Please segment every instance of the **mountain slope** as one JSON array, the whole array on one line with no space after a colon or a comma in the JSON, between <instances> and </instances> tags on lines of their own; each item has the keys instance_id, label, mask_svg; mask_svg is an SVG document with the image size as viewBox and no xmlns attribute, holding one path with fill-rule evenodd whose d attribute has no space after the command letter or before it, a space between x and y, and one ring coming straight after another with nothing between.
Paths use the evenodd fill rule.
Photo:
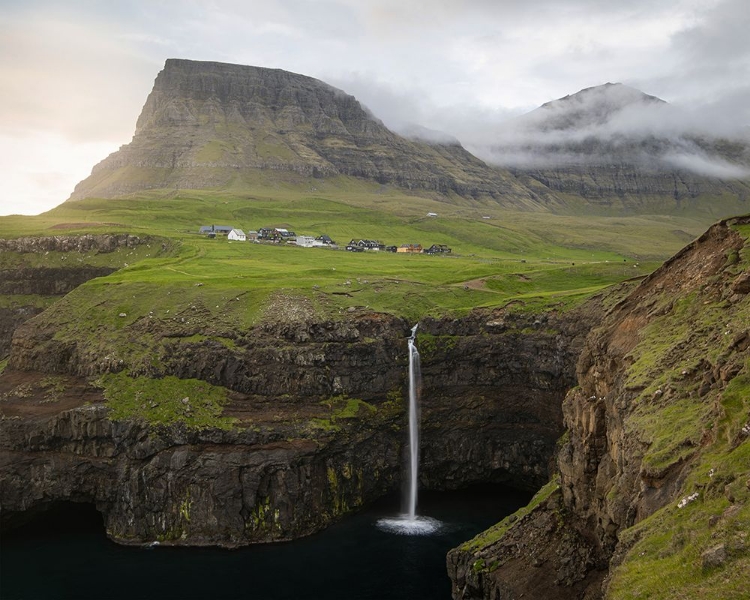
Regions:
<instances>
[{"instance_id":1,"label":"mountain slope","mask_svg":"<svg viewBox=\"0 0 750 600\"><path fill-rule=\"evenodd\" d=\"M402 187L462 196L491 197L517 207L540 205L537 199L509 173L490 168L456 143L434 144L408 140L391 132L353 97L316 79L279 70L227 64L170 59L158 76L137 123L134 140L97 165L90 176L76 187L71 200L94 196L111 197L153 188L220 188L258 176L259 171L271 172L281 179L290 173L311 178L345 175Z\"/></svg>"},{"instance_id":2,"label":"mountain slope","mask_svg":"<svg viewBox=\"0 0 750 600\"><path fill-rule=\"evenodd\" d=\"M540 183L552 192L581 197L589 204L638 210L648 206L660 206L664 209L681 208L705 197L738 203L742 212L750 197L750 143L739 134L724 136L695 125L694 116L681 111L660 99L624 85L608 83L548 103L506 125L498 134L494 145L477 153L489 162L510 169L524 181Z\"/></svg>"}]
</instances>

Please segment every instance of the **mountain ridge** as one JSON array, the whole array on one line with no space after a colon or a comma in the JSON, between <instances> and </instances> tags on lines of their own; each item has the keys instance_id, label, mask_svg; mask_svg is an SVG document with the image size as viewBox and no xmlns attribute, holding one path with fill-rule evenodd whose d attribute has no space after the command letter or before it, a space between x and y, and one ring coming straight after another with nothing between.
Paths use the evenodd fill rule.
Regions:
<instances>
[{"instance_id":1,"label":"mountain ridge","mask_svg":"<svg viewBox=\"0 0 750 600\"><path fill-rule=\"evenodd\" d=\"M489 202L504 208L553 212L632 213L708 210L716 217L745 212L750 196L750 146L741 142L706 143L694 138L671 139L659 134L632 136L618 134L617 124L633 121L633 106L668 107L662 100L621 84L592 87L539 107L509 129L511 135L477 157L452 137L417 126L403 136L391 131L350 94L317 79L277 69L169 58L158 75L138 119L133 140L95 166L90 176L77 185L69 200L91 197L114 198L157 189L169 194L182 189L242 190L258 181L315 187L315 180L344 177L379 186L390 186L450 203Z\"/></svg>"},{"instance_id":2,"label":"mountain ridge","mask_svg":"<svg viewBox=\"0 0 750 600\"><path fill-rule=\"evenodd\" d=\"M227 186L239 173L258 170L285 171L312 178L339 176L351 176L410 189L464 196L488 196L518 207L528 203L536 206L540 201L508 173L489 167L458 144L423 143L398 136L386 127L350 95L316 79L277 69L170 59L158 76L140 115L132 141L94 167L92 175L77 186L70 199L96 195L110 197L150 188L202 188Z\"/></svg>"}]
</instances>

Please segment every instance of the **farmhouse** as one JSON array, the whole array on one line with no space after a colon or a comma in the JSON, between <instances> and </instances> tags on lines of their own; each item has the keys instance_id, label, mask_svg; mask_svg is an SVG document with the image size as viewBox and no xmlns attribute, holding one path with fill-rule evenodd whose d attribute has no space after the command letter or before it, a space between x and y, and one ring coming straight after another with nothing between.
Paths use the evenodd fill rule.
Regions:
<instances>
[{"instance_id":1,"label":"farmhouse","mask_svg":"<svg viewBox=\"0 0 750 600\"><path fill-rule=\"evenodd\" d=\"M378 251L385 250L385 245L381 242L375 240L371 240L361 239L359 240L353 239L349 242L348 246L356 246L363 249L367 250Z\"/></svg>"},{"instance_id":2,"label":"farmhouse","mask_svg":"<svg viewBox=\"0 0 750 600\"><path fill-rule=\"evenodd\" d=\"M329 237L328 235L324 234L317 237L316 240L320 242L324 245L326 245L331 246L336 245L336 242Z\"/></svg>"},{"instance_id":3,"label":"farmhouse","mask_svg":"<svg viewBox=\"0 0 750 600\"><path fill-rule=\"evenodd\" d=\"M296 237L295 232L282 228L275 228L265 227L258 230L258 239L262 240L279 242L284 241L293 241Z\"/></svg>"},{"instance_id":4,"label":"farmhouse","mask_svg":"<svg viewBox=\"0 0 750 600\"><path fill-rule=\"evenodd\" d=\"M246 241L246 236L244 232L240 229L232 229L228 234L228 240L233 241Z\"/></svg>"},{"instance_id":5,"label":"farmhouse","mask_svg":"<svg viewBox=\"0 0 750 600\"><path fill-rule=\"evenodd\" d=\"M423 250L421 244L402 244L397 250L398 253L421 253Z\"/></svg>"},{"instance_id":6,"label":"farmhouse","mask_svg":"<svg viewBox=\"0 0 750 600\"><path fill-rule=\"evenodd\" d=\"M451 249L447 245L441 244L434 244L429 248L425 250L424 249L424 253L429 254L451 254Z\"/></svg>"},{"instance_id":7,"label":"farmhouse","mask_svg":"<svg viewBox=\"0 0 750 600\"><path fill-rule=\"evenodd\" d=\"M296 245L303 247L314 247L316 241L313 236L301 235L296 236Z\"/></svg>"},{"instance_id":8,"label":"farmhouse","mask_svg":"<svg viewBox=\"0 0 750 600\"><path fill-rule=\"evenodd\" d=\"M258 232L256 231L249 231L246 233L246 237L247 241L252 241L254 242L258 240Z\"/></svg>"},{"instance_id":9,"label":"farmhouse","mask_svg":"<svg viewBox=\"0 0 750 600\"><path fill-rule=\"evenodd\" d=\"M234 228L230 226L221 226L212 225L208 226L201 226L199 229L199 233L205 235L210 233L228 235Z\"/></svg>"}]
</instances>

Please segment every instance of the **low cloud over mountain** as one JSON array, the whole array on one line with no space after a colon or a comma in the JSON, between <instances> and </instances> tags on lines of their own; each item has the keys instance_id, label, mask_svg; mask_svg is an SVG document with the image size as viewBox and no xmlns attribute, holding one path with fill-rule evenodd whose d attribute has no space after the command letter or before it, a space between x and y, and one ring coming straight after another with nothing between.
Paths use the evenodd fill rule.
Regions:
<instances>
[{"instance_id":1,"label":"low cloud over mountain","mask_svg":"<svg viewBox=\"0 0 750 600\"><path fill-rule=\"evenodd\" d=\"M494 130L490 141L466 145L470 150L491 164L520 169L535 169L607 165L628 163L651 169L684 170L698 175L726 179L742 179L750 177L750 138L746 130L722 116L710 111L694 112L675 107L658 98L621 84L606 83L545 104L533 111L510 121Z\"/></svg>"}]
</instances>

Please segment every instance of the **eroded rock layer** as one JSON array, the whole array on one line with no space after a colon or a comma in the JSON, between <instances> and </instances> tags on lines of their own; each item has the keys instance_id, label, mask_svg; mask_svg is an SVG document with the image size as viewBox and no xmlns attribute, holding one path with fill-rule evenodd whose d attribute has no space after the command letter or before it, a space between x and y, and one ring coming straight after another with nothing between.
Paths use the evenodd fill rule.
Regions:
<instances>
[{"instance_id":1,"label":"eroded rock layer","mask_svg":"<svg viewBox=\"0 0 750 600\"><path fill-rule=\"evenodd\" d=\"M749 256L750 216L720 222L662 266L610 312L603 325L590 334L577 366L578 385L567 395L563 407L567 434L556 456L558 476L526 509L448 554L454 598L517 598L531 595L548 598L628 598L637 588L647 597L697 597L698 590L716 589L717 597L742 597L732 580L747 581L749 554L746 532L750 513L750 474L748 458L750 451L750 313ZM685 569L694 569L695 577L684 578Z\"/></svg>"},{"instance_id":2,"label":"eroded rock layer","mask_svg":"<svg viewBox=\"0 0 750 600\"><path fill-rule=\"evenodd\" d=\"M58 500L91 501L104 515L110 537L126 543L218 544L227 546L293 538L316 531L347 512L399 487L404 453L408 323L386 315L360 313L338 322L279 323L244 332L230 347L175 332L164 338L167 349L154 376L198 379L232 390L223 414L236 420L230 428L189 428L179 422L158 426L131 419L115 420L101 393L85 377L120 372L126 365L106 361L72 344L61 350L40 318L28 322L16 332L10 366L0 378L0 464L0 502L6 522ZM507 482L532 491L548 478L549 461L561 429L560 401L573 379L573 366L584 336L597 316L596 302L584 309L571 314L515 315L502 311L477 311L465 319L425 320L419 339L423 357L422 427L423 431L421 485L433 489L454 488L480 481ZM196 400L184 398L186 414Z\"/></svg>"},{"instance_id":3,"label":"eroded rock layer","mask_svg":"<svg viewBox=\"0 0 750 600\"><path fill-rule=\"evenodd\" d=\"M316 79L276 69L169 58L159 75L140 115L132 141L94 167L91 176L77 185L70 199L90 197L113 197L154 188L181 189L220 188L231 184L241 187L252 181L263 181L266 173L284 181L285 174L316 178L343 175L400 187L449 194L492 197L517 207L538 207L546 201L517 182L510 173L489 167L458 144L430 144L404 138L387 129L351 96Z\"/></svg>"}]
</instances>

